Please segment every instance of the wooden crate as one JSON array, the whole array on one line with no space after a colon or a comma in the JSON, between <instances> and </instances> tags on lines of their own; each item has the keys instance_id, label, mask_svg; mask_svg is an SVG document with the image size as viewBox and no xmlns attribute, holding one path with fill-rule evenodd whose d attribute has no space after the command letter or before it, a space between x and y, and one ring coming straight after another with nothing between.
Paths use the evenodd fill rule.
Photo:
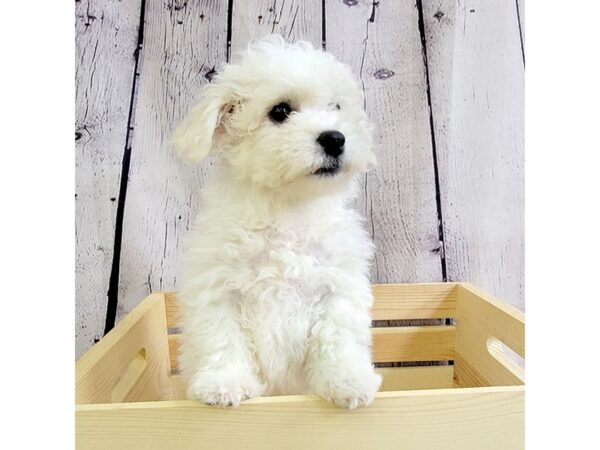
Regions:
<instances>
[{"instance_id":1,"label":"wooden crate","mask_svg":"<svg viewBox=\"0 0 600 450\"><path fill-rule=\"evenodd\" d=\"M402 362L447 361L442 365L379 368L384 378L382 388L371 405L354 411L342 410L313 395L301 395L257 398L246 401L237 409L220 409L184 399L185 390L177 373L178 332L177 302L175 293L151 294L76 363L76 440L78 449L161 449L335 449L494 449L518 450L524 448L524 370L506 352L506 346L524 358L524 314L465 283L434 284L374 285L373 320L455 319L448 325L408 326L373 329L373 349L375 362Z\"/></svg>"}]
</instances>

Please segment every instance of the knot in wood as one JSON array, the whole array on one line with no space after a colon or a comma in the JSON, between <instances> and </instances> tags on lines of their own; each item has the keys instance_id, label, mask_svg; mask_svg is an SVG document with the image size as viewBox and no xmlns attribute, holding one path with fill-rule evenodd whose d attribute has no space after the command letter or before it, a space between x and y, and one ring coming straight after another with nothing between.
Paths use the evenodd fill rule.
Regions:
<instances>
[{"instance_id":1,"label":"knot in wood","mask_svg":"<svg viewBox=\"0 0 600 450\"><path fill-rule=\"evenodd\" d=\"M388 69L382 68L380 69L379 69L374 73L374 77L377 79L382 80L386 80L390 78L395 75L395 72Z\"/></svg>"}]
</instances>

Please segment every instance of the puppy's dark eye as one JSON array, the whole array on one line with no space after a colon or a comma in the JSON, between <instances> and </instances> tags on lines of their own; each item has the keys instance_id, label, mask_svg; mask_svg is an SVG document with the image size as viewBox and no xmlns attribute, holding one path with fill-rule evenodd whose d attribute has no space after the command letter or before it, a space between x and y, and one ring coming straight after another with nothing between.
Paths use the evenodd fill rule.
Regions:
<instances>
[{"instance_id":1,"label":"puppy's dark eye","mask_svg":"<svg viewBox=\"0 0 600 450\"><path fill-rule=\"evenodd\" d=\"M274 106L269 113L269 116L273 122L280 123L284 122L292 112L292 107L287 103L283 102Z\"/></svg>"},{"instance_id":2,"label":"puppy's dark eye","mask_svg":"<svg viewBox=\"0 0 600 450\"><path fill-rule=\"evenodd\" d=\"M335 109L339 111L340 109L341 111L341 107L339 103L336 103L335 105Z\"/></svg>"}]
</instances>

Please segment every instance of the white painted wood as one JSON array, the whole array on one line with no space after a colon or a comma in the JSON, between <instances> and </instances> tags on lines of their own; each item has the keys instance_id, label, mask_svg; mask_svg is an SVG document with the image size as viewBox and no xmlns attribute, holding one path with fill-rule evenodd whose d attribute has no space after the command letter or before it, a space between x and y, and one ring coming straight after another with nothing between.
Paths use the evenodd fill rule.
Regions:
<instances>
[{"instance_id":1,"label":"white painted wood","mask_svg":"<svg viewBox=\"0 0 600 450\"><path fill-rule=\"evenodd\" d=\"M280 34L290 41L304 40L312 42L317 48L321 47L322 33L321 29L322 19L322 0L234 0L233 4L232 25L232 61L235 61L235 53L245 48L249 40L273 33Z\"/></svg>"},{"instance_id":2,"label":"white painted wood","mask_svg":"<svg viewBox=\"0 0 600 450\"><path fill-rule=\"evenodd\" d=\"M522 188L523 142L523 66L516 10L523 10L524 0L479 2L446 0L423 0L433 115L440 181L449 280L468 280L517 306L523 308L523 201ZM377 124L379 168L368 177L358 206L364 211L378 247L373 282L439 281L441 277L434 175L425 72L415 3L410 1L325 0L327 48L359 73L364 84L366 109ZM178 162L167 143L173 129L196 102L197 93L215 66L227 58L227 1L147 0L143 48L139 68L138 99L134 107L132 154L124 221L118 319L152 291L176 289L182 248L180 240L200 207L198 194L211 161L195 167ZM82 136L77 142L77 355L87 348L104 330L108 281L112 260L116 206L131 92L141 1L77 1L77 130ZM234 0L232 19L232 54L246 46L248 40L274 31L292 39L306 39L319 47L322 37L321 0Z\"/></svg>"},{"instance_id":3,"label":"white painted wood","mask_svg":"<svg viewBox=\"0 0 600 450\"><path fill-rule=\"evenodd\" d=\"M436 136L448 278L452 281L468 281L519 308L524 309L523 288L524 267L523 128L524 71L515 3L502 0L479 1L459 0L454 18L452 12L454 1L438 1L424 2L424 10L434 122Z\"/></svg>"},{"instance_id":4,"label":"white painted wood","mask_svg":"<svg viewBox=\"0 0 600 450\"><path fill-rule=\"evenodd\" d=\"M523 53L524 53L525 39L525 32L526 28L525 23L525 0L516 0L516 6L518 14L517 18L519 22L520 28L519 27L520 34Z\"/></svg>"},{"instance_id":5,"label":"white painted wood","mask_svg":"<svg viewBox=\"0 0 600 450\"><path fill-rule=\"evenodd\" d=\"M117 319L121 318L152 291L176 289L182 250L181 239L199 208L199 190L203 182L210 160L199 166L185 164L178 159L169 143L173 130L196 102L200 88L207 82L214 67L226 60L227 38L227 2L217 0L199 2L147 0L146 5L144 36L137 103L136 107L129 181L124 217L120 286Z\"/></svg>"},{"instance_id":6,"label":"white painted wood","mask_svg":"<svg viewBox=\"0 0 600 450\"><path fill-rule=\"evenodd\" d=\"M104 330L109 280L112 263L116 211L123 154L125 149L131 93L133 82L140 13L140 1L92 0L83 0L75 4L76 24L76 122L75 126L76 174L75 202L76 210L76 357L80 355L102 336Z\"/></svg>"},{"instance_id":7,"label":"white painted wood","mask_svg":"<svg viewBox=\"0 0 600 450\"><path fill-rule=\"evenodd\" d=\"M365 197L358 202L363 209L377 248L376 259L372 281L377 283L438 281L442 280L433 163L426 88L425 68L421 52L421 42L418 25L418 12L413 1L375 2L364 0L340 1L326 0L326 48L351 67L360 77L364 87L366 108L378 129L376 133L378 168L367 176L364 186Z\"/></svg>"}]
</instances>

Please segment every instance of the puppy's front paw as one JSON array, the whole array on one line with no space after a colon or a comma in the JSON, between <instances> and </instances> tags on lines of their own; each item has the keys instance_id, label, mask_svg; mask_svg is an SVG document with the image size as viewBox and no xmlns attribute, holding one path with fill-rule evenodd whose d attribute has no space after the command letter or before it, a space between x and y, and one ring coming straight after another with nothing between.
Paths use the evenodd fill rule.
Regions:
<instances>
[{"instance_id":1,"label":"puppy's front paw","mask_svg":"<svg viewBox=\"0 0 600 450\"><path fill-rule=\"evenodd\" d=\"M354 409L365 406L371 403L381 384L382 377L372 369L350 373L343 373L343 372L332 374L328 379L322 380L322 382L317 390L318 394L327 400L331 401L341 408Z\"/></svg>"},{"instance_id":2,"label":"puppy's front paw","mask_svg":"<svg viewBox=\"0 0 600 450\"><path fill-rule=\"evenodd\" d=\"M264 386L257 380L255 376L244 371L236 370L224 370L222 371L202 371L198 373L190 384L187 391L187 398L195 400L199 400L209 405L224 407L237 407L244 400L262 395L264 391Z\"/></svg>"}]
</instances>

